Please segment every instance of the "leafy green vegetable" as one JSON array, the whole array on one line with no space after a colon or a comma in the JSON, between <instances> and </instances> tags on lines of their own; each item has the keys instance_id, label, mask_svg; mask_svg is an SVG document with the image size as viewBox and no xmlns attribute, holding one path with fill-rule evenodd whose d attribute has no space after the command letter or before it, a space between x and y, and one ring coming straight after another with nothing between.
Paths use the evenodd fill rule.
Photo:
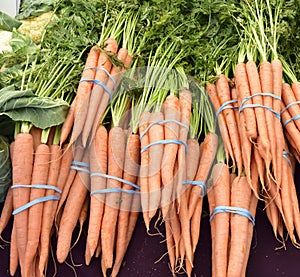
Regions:
<instances>
[{"instance_id":1,"label":"leafy green vegetable","mask_svg":"<svg viewBox=\"0 0 300 277\"><path fill-rule=\"evenodd\" d=\"M4 202L7 191L12 180L12 173L10 156L9 147L9 142L7 138L3 136L0 135L0 202Z\"/></svg>"},{"instance_id":2,"label":"leafy green vegetable","mask_svg":"<svg viewBox=\"0 0 300 277\"><path fill-rule=\"evenodd\" d=\"M69 105L65 101L58 99L54 100L48 97L39 97L30 91L16 91L12 88L14 87L5 88L0 91L0 116L5 115L11 118L15 122L19 121L30 122L35 126L39 128L44 129L61 124L64 122L68 109Z\"/></svg>"},{"instance_id":3,"label":"leafy green vegetable","mask_svg":"<svg viewBox=\"0 0 300 277\"><path fill-rule=\"evenodd\" d=\"M0 30L8 31L12 31L15 27L16 28L20 27L22 23L19 21L13 18L7 14L1 11L0 12Z\"/></svg>"},{"instance_id":4,"label":"leafy green vegetable","mask_svg":"<svg viewBox=\"0 0 300 277\"><path fill-rule=\"evenodd\" d=\"M52 10L54 2L53 0L22 0L21 3L19 14L15 17L18 19L23 19L40 15L41 14L49 11Z\"/></svg>"}]
</instances>

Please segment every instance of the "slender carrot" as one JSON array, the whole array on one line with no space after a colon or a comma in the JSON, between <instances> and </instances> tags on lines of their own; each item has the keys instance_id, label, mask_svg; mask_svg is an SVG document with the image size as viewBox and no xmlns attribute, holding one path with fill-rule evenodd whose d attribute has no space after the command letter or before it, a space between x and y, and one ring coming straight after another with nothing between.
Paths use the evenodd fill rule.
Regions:
<instances>
[{"instance_id":1,"label":"slender carrot","mask_svg":"<svg viewBox=\"0 0 300 277\"><path fill-rule=\"evenodd\" d=\"M165 191L164 188L161 192L162 175L161 171L163 167L162 165L164 153L164 149L165 149L167 145L156 144L158 145L154 145L147 150L149 153L149 169L148 173L149 199L149 219L151 220L155 215L160 203L163 207L166 204L162 202L163 200L163 196ZM159 124L155 124L150 128L149 133L149 143L153 143L159 141L164 140L165 136L166 129L163 125ZM156 111L158 112L151 112L149 124L154 123L160 121L164 119L164 113ZM166 182L162 184L166 187ZM173 180L169 180L169 183Z\"/></svg>"},{"instance_id":2,"label":"slender carrot","mask_svg":"<svg viewBox=\"0 0 300 277\"><path fill-rule=\"evenodd\" d=\"M259 176L260 181L262 185L263 191L265 188L265 164L263 162L262 157L261 157L259 152L257 148L255 146L253 150L254 156L254 158L256 163Z\"/></svg>"},{"instance_id":3,"label":"slender carrot","mask_svg":"<svg viewBox=\"0 0 300 277\"><path fill-rule=\"evenodd\" d=\"M48 201L44 203L42 221L40 238L39 261L39 269L40 275L44 275L43 274L48 259L50 246L50 236L51 230L53 223L53 208L54 206L53 201ZM47 185L56 187L60 169L61 164L61 160L62 150L58 144L54 144L50 146L50 164ZM46 197L54 194L54 190L46 190Z\"/></svg>"},{"instance_id":4,"label":"slender carrot","mask_svg":"<svg viewBox=\"0 0 300 277\"><path fill-rule=\"evenodd\" d=\"M215 133L210 132L206 136L204 140L203 148L203 152L201 156L198 169L195 180L198 181L206 182L212 166L214 161L218 146L218 137ZM193 187L191 191L189 202L189 218L191 218L194 213L198 200L199 202L199 197L201 197L202 190L200 186L193 186Z\"/></svg>"},{"instance_id":5,"label":"slender carrot","mask_svg":"<svg viewBox=\"0 0 300 277\"><path fill-rule=\"evenodd\" d=\"M19 258L17 246L17 240L16 236L17 236L16 230L15 223L13 225L11 238L10 249L10 257L9 255L10 262L10 266L9 271L11 276L14 276L18 267L19 263Z\"/></svg>"},{"instance_id":6,"label":"slender carrot","mask_svg":"<svg viewBox=\"0 0 300 277\"><path fill-rule=\"evenodd\" d=\"M7 193L3 207L1 212L0 223L0 238L2 238L1 234L6 227L10 219L13 209L13 191L10 186L7 192Z\"/></svg>"},{"instance_id":7,"label":"slender carrot","mask_svg":"<svg viewBox=\"0 0 300 277\"><path fill-rule=\"evenodd\" d=\"M38 203L29 208L28 221L28 236L26 248L24 267L24 276L30 276L30 268L36 254L39 245L39 241L41 233L42 223L42 219L44 203ZM32 184L43 184L43 185L47 184L49 168L50 160L50 150L48 145L44 144L40 144L37 148L35 154L34 165L32 175ZM40 198L45 196L45 189L37 188L31 188L30 195L30 201Z\"/></svg>"},{"instance_id":8,"label":"slender carrot","mask_svg":"<svg viewBox=\"0 0 300 277\"><path fill-rule=\"evenodd\" d=\"M230 213L220 213L215 215L213 219L215 223L215 237L214 244L215 250L214 254L215 254L214 262L213 266L215 266L215 276L227 276L228 254L229 239L229 235ZM214 165L212 173L213 179L213 186L215 202L216 207L221 206L230 206L230 178L229 169L227 165L220 162Z\"/></svg>"},{"instance_id":9,"label":"slender carrot","mask_svg":"<svg viewBox=\"0 0 300 277\"><path fill-rule=\"evenodd\" d=\"M249 220L247 217L240 215L236 214L232 214L230 221L230 247L228 263L227 276L242 276L242 274L245 256L245 249L247 248L249 237L248 238ZM231 186L231 207L237 207L249 210L251 197L251 189L247 182L247 178L243 176L234 180Z\"/></svg>"},{"instance_id":10,"label":"slender carrot","mask_svg":"<svg viewBox=\"0 0 300 277\"><path fill-rule=\"evenodd\" d=\"M93 83L89 81L81 81L78 86L75 103L74 110L74 124L72 132L71 137L70 143L73 144L78 137L82 131L85 121L87 113L87 107L89 103L90 94L93 86ZM85 64L85 68L82 73L82 80L86 79L91 80L95 79L96 72L95 69L97 66L100 53L100 49L99 46L95 45L90 50Z\"/></svg>"},{"instance_id":11,"label":"slender carrot","mask_svg":"<svg viewBox=\"0 0 300 277\"><path fill-rule=\"evenodd\" d=\"M82 172L78 171L73 182L68 195L62 215L60 222L58 233L57 246L56 256L59 263L64 262L69 252L72 237L72 233L75 227L77 222L88 191L89 183L89 174L86 172ZM83 160L86 164L89 160L89 152L85 150L82 162Z\"/></svg>"},{"instance_id":12,"label":"slender carrot","mask_svg":"<svg viewBox=\"0 0 300 277\"><path fill-rule=\"evenodd\" d=\"M105 198L105 194L92 194L91 197L91 204L88 230L88 234L86 242L86 246L85 259L87 265L89 264L92 257L99 243L101 225L104 209ZM90 162L91 172L93 173L97 172L98 173L107 174L107 160L108 134L106 129L103 125L99 125L95 136L90 146ZM91 179L91 192L102 189L106 188L106 178L98 176L92 176Z\"/></svg>"},{"instance_id":13,"label":"slender carrot","mask_svg":"<svg viewBox=\"0 0 300 277\"><path fill-rule=\"evenodd\" d=\"M19 153L18 155L14 155L14 157L12 161L13 185L30 185L33 166L33 139L31 134L25 133L21 133L16 136L14 147L14 153ZM16 231L16 240L21 268L23 267L24 263L28 232L27 226L28 218L28 209L27 209L15 215L14 214L14 219ZM14 210L26 204L30 201L30 189L22 188L13 189L13 206Z\"/></svg>"},{"instance_id":14,"label":"slender carrot","mask_svg":"<svg viewBox=\"0 0 300 277\"><path fill-rule=\"evenodd\" d=\"M67 139L70 134L73 127L74 121L74 117L76 101L76 96L70 106L67 116L63 124L61 131L60 141L60 145L64 145L63 144Z\"/></svg>"},{"instance_id":15,"label":"slender carrot","mask_svg":"<svg viewBox=\"0 0 300 277\"><path fill-rule=\"evenodd\" d=\"M97 112L97 110L102 99L103 93L105 93L103 87L97 84L94 84L90 95L87 114L85 120L82 131L82 138L83 146L85 146L94 122L97 124L99 120L95 120ZM117 41L113 38L109 38L104 41L105 48L104 49L105 52L101 51L98 59L97 68L106 68L104 69L111 73L112 64L108 57L106 53L112 55L116 54L118 49L118 45ZM102 70L97 70L95 75L95 79L105 84L107 83L108 77L107 73ZM125 58L127 54L126 52Z\"/></svg>"},{"instance_id":16,"label":"slender carrot","mask_svg":"<svg viewBox=\"0 0 300 277\"><path fill-rule=\"evenodd\" d=\"M144 151L141 155L141 165L139 175L139 179L141 194L141 201L144 223L145 221L146 230L148 231L150 227L149 228L150 223L149 212L149 182L148 178L149 164L149 151ZM147 128L149 124L150 114L150 112L142 112L139 122L139 133L142 134ZM149 135L147 131L143 137L142 136L141 143L141 150L149 144Z\"/></svg>"},{"instance_id":17,"label":"slender carrot","mask_svg":"<svg viewBox=\"0 0 300 277\"><path fill-rule=\"evenodd\" d=\"M238 132L238 126L235 117L233 109L227 109L222 112L222 113L224 117L228 131L233 152L235 160L234 164L236 164L238 171L239 176L242 172L242 158L240 138ZM226 102L232 100L230 96L230 89L229 85L228 80L223 74L220 74L216 82L216 87L217 93L219 100L222 105Z\"/></svg>"},{"instance_id":18,"label":"slender carrot","mask_svg":"<svg viewBox=\"0 0 300 277\"><path fill-rule=\"evenodd\" d=\"M31 134L33 139L34 151L36 151L38 145L42 143L41 142L42 129L38 128L34 126L32 126L30 130L30 134Z\"/></svg>"},{"instance_id":19,"label":"slender carrot","mask_svg":"<svg viewBox=\"0 0 300 277\"><path fill-rule=\"evenodd\" d=\"M101 266L103 275L106 276L106 270L112 267L113 261L114 244L116 236L116 232L118 212L120 200L120 196L119 192L111 192L106 194L105 207L101 229L101 237L102 253ZM108 142L108 175L117 177L122 178L123 174L123 170L125 155L125 138L124 133L122 128L118 127L114 127L109 131ZM121 188L121 182L113 179L107 179L107 189Z\"/></svg>"},{"instance_id":20,"label":"slender carrot","mask_svg":"<svg viewBox=\"0 0 300 277\"><path fill-rule=\"evenodd\" d=\"M122 192L122 199L120 204L120 208L118 218L118 229L116 241L116 255L112 272L111 276L117 276L131 238L132 232L131 230L135 228L130 225L130 215L135 211L131 211L131 207L133 199L132 195L128 193ZM125 159L124 166L123 179L136 184L138 174L140 158L140 140L138 134L130 134L127 140L126 146ZM135 188L125 183L122 187L123 190L133 190ZM135 226L136 220L131 223Z\"/></svg>"},{"instance_id":21,"label":"slender carrot","mask_svg":"<svg viewBox=\"0 0 300 277\"><path fill-rule=\"evenodd\" d=\"M230 139L225 119L223 115L224 114L219 114L218 118L218 122L220 130L221 135L224 143L226 156L226 160L228 161L230 156L234 163L234 160L235 162L232 146L230 142ZM216 86L213 84L208 84L206 88L207 91L213 106L216 112L220 107L219 98L218 100Z\"/></svg>"},{"instance_id":22,"label":"slender carrot","mask_svg":"<svg viewBox=\"0 0 300 277\"><path fill-rule=\"evenodd\" d=\"M245 63L238 63L235 69L235 78L236 86L238 93L238 97L242 100L250 96L251 95L247 72L246 65ZM249 108L250 109L244 109L242 113L245 115L245 121L244 126L243 126L246 131L247 137L252 141L254 141L257 137L257 131L256 120L254 112L254 110ZM252 100L251 99L246 103L251 104L252 104Z\"/></svg>"},{"instance_id":23,"label":"slender carrot","mask_svg":"<svg viewBox=\"0 0 300 277\"><path fill-rule=\"evenodd\" d=\"M176 266L175 257L175 244L174 239L172 234L172 230L170 224L169 219L167 219L165 224L166 234L166 240L167 248L170 264L171 271L173 276L175 276L175 264Z\"/></svg>"}]
</instances>

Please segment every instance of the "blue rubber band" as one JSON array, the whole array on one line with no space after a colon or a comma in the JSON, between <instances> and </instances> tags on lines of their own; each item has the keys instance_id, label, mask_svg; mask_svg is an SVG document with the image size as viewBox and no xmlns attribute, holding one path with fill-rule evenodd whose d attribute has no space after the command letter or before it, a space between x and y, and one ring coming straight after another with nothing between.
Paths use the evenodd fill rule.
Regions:
<instances>
[{"instance_id":1,"label":"blue rubber band","mask_svg":"<svg viewBox=\"0 0 300 277\"><path fill-rule=\"evenodd\" d=\"M202 188L202 196L203 196L207 194L207 188L206 184L202 181L184 181L182 182L185 186L186 184L198 186Z\"/></svg>"},{"instance_id":2,"label":"blue rubber band","mask_svg":"<svg viewBox=\"0 0 300 277\"><path fill-rule=\"evenodd\" d=\"M90 176L93 177L95 176L102 177L110 179L114 179L115 180L129 185L139 190L140 190L140 187L137 185L133 183L123 179L117 177L102 173L91 173Z\"/></svg>"},{"instance_id":3,"label":"blue rubber band","mask_svg":"<svg viewBox=\"0 0 300 277\"><path fill-rule=\"evenodd\" d=\"M20 207L16 209L12 212L12 215L15 215L31 207L31 206L51 200L60 200L60 196L54 195L49 195L51 196L47 196L39 198L38 198Z\"/></svg>"},{"instance_id":4,"label":"blue rubber band","mask_svg":"<svg viewBox=\"0 0 300 277\"><path fill-rule=\"evenodd\" d=\"M238 107L230 105L231 104L236 103L239 101L236 99L232 100L230 100L223 103L221 107L220 107L216 113L216 117L218 117L221 112L226 109L237 109Z\"/></svg>"},{"instance_id":5,"label":"blue rubber band","mask_svg":"<svg viewBox=\"0 0 300 277\"><path fill-rule=\"evenodd\" d=\"M247 97L242 100L241 105L242 107L245 103L246 102L256 96L268 96L278 100L281 101L281 97L277 95L271 93L265 92L263 93L257 93Z\"/></svg>"},{"instance_id":6,"label":"blue rubber band","mask_svg":"<svg viewBox=\"0 0 300 277\"><path fill-rule=\"evenodd\" d=\"M298 104L300 104L300 101L294 101L296 102L292 102L285 107L280 113L281 114L287 110L292 106Z\"/></svg>"},{"instance_id":7,"label":"blue rubber band","mask_svg":"<svg viewBox=\"0 0 300 277\"><path fill-rule=\"evenodd\" d=\"M85 70L83 71L90 69L100 70L104 71L111 80L113 82L114 86L114 93L116 90L116 81L115 79L106 68L102 67L87 67L83 69Z\"/></svg>"},{"instance_id":8,"label":"blue rubber band","mask_svg":"<svg viewBox=\"0 0 300 277\"><path fill-rule=\"evenodd\" d=\"M105 91L106 92L109 94L110 100L111 102L112 98L112 94L113 95L110 89L102 82L94 79L83 78L79 81L82 82L86 81L89 82L93 82L93 83L101 86Z\"/></svg>"},{"instance_id":9,"label":"blue rubber band","mask_svg":"<svg viewBox=\"0 0 300 277\"><path fill-rule=\"evenodd\" d=\"M177 124L187 129L188 130L189 130L189 126L188 125L181 122L177 120L171 119L164 119L166 120L162 120L155 122L150 123L146 129L140 134L140 141L144 135L148 132L151 127L158 124L171 123L172 123L172 122Z\"/></svg>"},{"instance_id":10,"label":"blue rubber band","mask_svg":"<svg viewBox=\"0 0 300 277\"><path fill-rule=\"evenodd\" d=\"M288 156L294 157L293 156L293 154L289 152L284 150L282 156L283 154L283 156L286 160L290 166L292 166L291 162Z\"/></svg>"},{"instance_id":11,"label":"blue rubber band","mask_svg":"<svg viewBox=\"0 0 300 277\"><path fill-rule=\"evenodd\" d=\"M151 143L144 147L141 151L141 153L142 153L148 150L151 146L156 145L163 145L172 143L175 144L184 145L186 149L186 153L188 151L188 147L186 143L180 140L174 140L171 139L167 140L162 140L154 142Z\"/></svg>"},{"instance_id":12,"label":"blue rubber band","mask_svg":"<svg viewBox=\"0 0 300 277\"><path fill-rule=\"evenodd\" d=\"M70 166L70 170L71 169L83 172L88 173L89 173L91 172L87 169L76 166Z\"/></svg>"},{"instance_id":13,"label":"blue rubber band","mask_svg":"<svg viewBox=\"0 0 300 277\"><path fill-rule=\"evenodd\" d=\"M78 161L73 160L71 163L71 165L76 165L85 167L89 168L91 166L89 164L84 162Z\"/></svg>"},{"instance_id":14,"label":"blue rubber band","mask_svg":"<svg viewBox=\"0 0 300 277\"><path fill-rule=\"evenodd\" d=\"M119 188L109 188L105 189L97 190L91 192L90 194L91 196L95 194L99 194L112 193L120 193L122 192L130 194L140 194L140 191L130 190L126 190Z\"/></svg>"},{"instance_id":15,"label":"blue rubber band","mask_svg":"<svg viewBox=\"0 0 300 277\"><path fill-rule=\"evenodd\" d=\"M287 120L283 123L283 126L285 126L292 121L294 121L300 119L300 115L297 115Z\"/></svg>"},{"instance_id":16,"label":"blue rubber band","mask_svg":"<svg viewBox=\"0 0 300 277\"><path fill-rule=\"evenodd\" d=\"M41 184L33 184L31 185L15 185L11 186L12 189L23 188L29 188L46 189L53 190L59 193L62 193L62 191L58 188L54 186L47 185Z\"/></svg>"},{"instance_id":17,"label":"blue rubber band","mask_svg":"<svg viewBox=\"0 0 300 277\"><path fill-rule=\"evenodd\" d=\"M210 222L211 222L216 214L221 213L231 213L240 215L246 217L251 221L254 226L255 224L255 220L251 213L246 209L240 208L240 207L222 206L218 206L216 207L215 207L210 216Z\"/></svg>"},{"instance_id":18,"label":"blue rubber band","mask_svg":"<svg viewBox=\"0 0 300 277\"><path fill-rule=\"evenodd\" d=\"M244 109L249 108L262 108L266 109L271 112L276 116L276 118L280 120L280 115L277 113L270 107L259 104L248 104L244 105L243 106L241 105L239 109L239 112L242 112Z\"/></svg>"}]
</instances>

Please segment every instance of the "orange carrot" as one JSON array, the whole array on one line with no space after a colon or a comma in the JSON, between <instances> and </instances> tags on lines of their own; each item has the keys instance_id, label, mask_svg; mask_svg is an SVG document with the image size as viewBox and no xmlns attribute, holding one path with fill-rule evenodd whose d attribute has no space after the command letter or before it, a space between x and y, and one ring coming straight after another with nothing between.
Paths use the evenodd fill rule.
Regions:
<instances>
[{"instance_id":1,"label":"orange carrot","mask_svg":"<svg viewBox=\"0 0 300 277\"><path fill-rule=\"evenodd\" d=\"M76 96L75 98L70 106L67 116L65 120L61 129L60 141L60 145L64 145L63 144L67 139L70 134L73 127L74 121L74 116L76 101Z\"/></svg>"},{"instance_id":2,"label":"orange carrot","mask_svg":"<svg viewBox=\"0 0 300 277\"><path fill-rule=\"evenodd\" d=\"M89 182L89 173L87 172L77 171L73 182L68 195L62 215L58 231L57 248L56 254L58 262L60 263L64 262L69 252L72 237L72 233L75 227L81 212L81 210L88 192ZM85 150L82 162L83 160L86 164L89 160L89 152Z\"/></svg>"},{"instance_id":3,"label":"orange carrot","mask_svg":"<svg viewBox=\"0 0 300 277\"><path fill-rule=\"evenodd\" d=\"M19 153L18 155L14 155L12 162L13 185L30 185L33 166L33 139L31 134L23 133L19 133L16 137L14 145L14 153ZM28 231L27 227L28 217L28 209L14 215L14 222L16 230L16 241L18 250L18 254L20 262L21 267L23 268L24 262ZM30 189L22 188L14 188L13 191L13 206L14 210L26 204L30 201Z\"/></svg>"},{"instance_id":4,"label":"orange carrot","mask_svg":"<svg viewBox=\"0 0 300 277\"><path fill-rule=\"evenodd\" d=\"M170 224L169 219L167 219L165 224L166 234L166 240L167 248L170 264L171 271L173 276L175 276L175 267L176 263L175 256L175 244L173 236L173 233Z\"/></svg>"},{"instance_id":5,"label":"orange carrot","mask_svg":"<svg viewBox=\"0 0 300 277\"><path fill-rule=\"evenodd\" d=\"M195 181L201 181L205 183L206 183L209 174L214 161L218 146L218 137L215 133L210 132L206 136L204 140L203 148L203 152L200 159L198 170L196 176ZM202 188L199 186L193 186L192 190L191 191L189 202L189 218L191 218L194 213L198 200L199 202L199 197L202 197L200 193L203 193Z\"/></svg>"},{"instance_id":6,"label":"orange carrot","mask_svg":"<svg viewBox=\"0 0 300 277\"><path fill-rule=\"evenodd\" d=\"M88 103L89 105L90 94L93 87L93 83L89 81L81 81L78 86L75 103L74 110L74 124L71 136L70 142L72 145L81 133L84 125L88 109L87 110ZM97 67L100 53L100 49L99 46L95 45L90 50L86 59L85 68L82 73L82 80L94 80L95 78L96 72L95 68Z\"/></svg>"},{"instance_id":7,"label":"orange carrot","mask_svg":"<svg viewBox=\"0 0 300 277\"><path fill-rule=\"evenodd\" d=\"M149 151L144 151L141 155L141 163L139 175L139 179L141 195L141 203L142 207L143 217L147 231L149 230L150 221L149 214L149 182L148 178L149 166ZM142 134L147 128L149 123L150 117L150 112L142 112L139 122L139 134ZM141 150L149 144L149 135L147 131L144 136L141 139Z\"/></svg>"},{"instance_id":8,"label":"orange carrot","mask_svg":"<svg viewBox=\"0 0 300 277\"><path fill-rule=\"evenodd\" d=\"M162 167L162 163L164 152L166 145L156 144L158 145L154 145L147 150L149 153L149 169L148 173L149 199L149 219L151 220L155 215L160 203L161 203L163 207L164 203L160 202L163 201L164 190L161 191L162 175L161 169ZM153 142L164 140L165 136L165 132L166 130L163 125L159 124L154 124L149 130L149 143L155 143ZM158 111L151 113L150 118L149 124L155 123L164 119L164 114Z\"/></svg>"},{"instance_id":9,"label":"orange carrot","mask_svg":"<svg viewBox=\"0 0 300 277\"><path fill-rule=\"evenodd\" d=\"M105 208L101 228L101 237L102 253L101 266L103 275L106 276L106 270L112 267L113 262L114 244L116 236L116 231L119 205L120 201L120 192L110 192L106 194L105 204ZM123 170L125 155L125 138L123 129L119 127L114 127L109 131L108 142L108 175L113 176L118 178L122 178L123 174ZM107 189L114 189L116 188L121 189L121 182L113 179L107 179Z\"/></svg>"},{"instance_id":10,"label":"orange carrot","mask_svg":"<svg viewBox=\"0 0 300 277\"><path fill-rule=\"evenodd\" d=\"M228 255L229 237L229 233L230 213L219 213L214 216L213 220L215 225L215 233L214 246L215 250L213 255L215 255L214 259L215 275L218 276L227 276ZM213 179L213 185L215 204L216 207L221 206L230 206L230 178L229 169L227 165L222 163L218 163L214 165L212 173Z\"/></svg>"},{"instance_id":11,"label":"orange carrot","mask_svg":"<svg viewBox=\"0 0 300 277\"><path fill-rule=\"evenodd\" d=\"M248 233L249 225L248 227L249 220L247 217L237 214L231 214L230 225L230 247L228 263L227 276L242 276L242 274L245 256L245 249L247 249L248 241L249 240ZM231 186L231 206L245 209L249 211L251 196L251 189L247 182L247 178L243 176L234 180Z\"/></svg>"},{"instance_id":12,"label":"orange carrot","mask_svg":"<svg viewBox=\"0 0 300 277\"><path fill-rule=\"evenodd\" d=\"M137 211L131 211L131 207L133 199L132 195L126 192L122 192L120 207L118 218L118 222L116 244L116 255L114 264L111 276L117 276L120 268L128 246L133 232L131 230L135 228L130 225L130 214L131 214ZM125 159L124 166L123 179L132 183L136 184L138 174L140 159L140 137L136 134L130 134L127 140L126 146ZM134 190L134 187L128 184L124 184L122 187L123 190ZM135 225L136 221L133 221L131 224Z\"/></svg>"},{"instance_id":13,"label":"orange carrot","mask_svg":"<svg viewBox=\"0 0 300 277\"><path fill-rule=\"evenodd\" d=\"M238 131L238 126L235 117L233 109L225 109L222 113L224 117L228 131L233 152L235 160L234 164L238 165L237 166L239 176L242 172L242 160L241 145L239 136ZM216 83L217 94L221 105L222 105L226 102L232 100L230 96L230 89L229 85L228 80L223 74L220 74Z\"/></svg>"},{"instance_id":14,"label":"orange carrot","mask_svg":"<svg viewBox=\"0 0 300 277\"><path fill-rule=\"evenodd\" d=\"M104 209L105 198L105 194L92 194L91 197L91 204L88 230L88 234L86 242L86 246L85 259L87 265L89 265L91 259L96 249L99 242L100 235L100 231ZM107 156L108 138L108 134L106 129L103 125L99 125L95 136L90 146L90 161L91 173L99 172L97 173L107 174ZM102 189L106 188L106 178L98 176L92 176L91 179L91 192Z\"/></svg>"},{"instance_id":15,"label":"orange carrot","mask_svg":"<svg viewBox=\"0 0 300 277\"><path fill-rule=\"evenodd\" d=\"M0 223L0 238L2 238L1 235L3 231L6 227L10 219L13 208L13 191L10 186L7 192L7 194L5 200L4 205L1 212Z\"/></svg>"},{"instance_id":16,"label":"orange carrot","mask_svg":"<svg viewBox=\"0 0 300 277\"><path fill-rule=\"evenodd\" d=\"M50 246L50 236L51 230L53 223L53 215L54 201L48 201L44 203L42 220L40 240L39 259L39 269L40 275L43 275L44 270L48 259ZM47 183L47 185L51 186L56 187L60 169L61 161L62 150L58 144L54 144L50 146L50 162L49 173ZM46 196L55 195L53 190L46 190Z\"/></svg>"},{"instance_id":17,"label":"orange carrot","mask_svg":"<svg viewBox=\"0 0 300 277\"><path fill-rule=\"evenodd\" d=\"M30 134L31 134L33 139L34 151L36 151L37 147L37 146L41 144L41 141L42 129L38 128L34 126L30 129Z\"/></svg>"},{"instance_id":18,"label":"orange carrot","mask_svg":"<svg viewBox=\"0 0 300 277\"><path fill-rule=\"evenodd\" d=\"M44 204L45 203L41 202L34 205L29 208L28 219L28 236L26 248L25 259L23 271L25 276L30 276L30 268L34 259L39 245L39 241L41 232L42 223L43 209ZM50 150L48 145L44 144L40 144L37 148L35 154L34 165L32 175L32 185L39 184L45 185L47 184L49 168L50 156ZM39 188L30 188L30 201L33 201L37 199L45 196L45 189Z\"/></svg>"},{"instance_id":19,"label":"orange carrot","mask_svg":"<svg viewBox=\"0 0 300 277\"><path fill-rule=\"evenodd\" d=\"M238 63L235 69L235 78L236 86L238 93L238 97L242 100L250 96L251 94L250 89L247 72L246 65L245 63ZM254 110L249 108L250 109L244 109L243 112L245 116L245 122L243 126L243 127L246 131L247 136L250 140L254 141L257 137L257 132L256 119L255 115ZM251 104L252 104L252 100L251 99L246 103Z\"/></svg>"},{"instance_id":20,"label":"orange carrot","mask_svg":"<svg viewBox=\"0 0 300 277\"><path fill-rule=\"evenodd\" d=\"M229 156L233 161L234 162L235 161L232 146L230 142L230 139L225 119L223 115L224 114L219 114L218 118L218 122L221 134L225 148L226 158L227 162L229 160ZM219 110L220 106L221 106L218 98L217 93L216 86L213 84L208 84L206 88L207 92L214 107L215 111Z\"/></svg>"},{"instance_id":21,"label":"orange carrot","mask_svg":"<svg viewBox=\"0 0 300 277\"><path fill-rule=\"evenodd\" d=\"M17 246L17 237L16 239L17 234L16 231L15 224L14 222L11 235L10 252L10 258L9 256L10 262L10 266L9 271L11 276L14 276L18 267L19 261L18 251Z\"/></svg>"}]
</instances>

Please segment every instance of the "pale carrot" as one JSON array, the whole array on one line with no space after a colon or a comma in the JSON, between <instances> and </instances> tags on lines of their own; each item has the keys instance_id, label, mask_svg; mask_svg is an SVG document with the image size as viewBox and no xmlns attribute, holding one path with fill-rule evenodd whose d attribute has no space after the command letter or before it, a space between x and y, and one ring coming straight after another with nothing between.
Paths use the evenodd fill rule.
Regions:
<instances>
[{"instance_id":1,"label":"pale carrot","mask_svg":"<svg viewBox=\"0 0 300 277\"><path fill-rule=\"evenodd\" d=\"M11 217L11 216L13 209L13 189L10 187L7 192L4 204L1 212L0 223L0 237L2 240L2 236L1 236L3 231L6 227Z\"/></svg>"},{"instance_id":2,"label":"pale carrot","mask_svg":"<svg viewBox=\"0 0 300 277\"><path fill-rule=\"evenodd\" d=\"M25 133L21 133L16 136L14 147L14 153L19 153L18 155L14 155L12 162L12 167L13 185L31 185L31 180L33 165L33 139L31 134ZM24 265L25 254L27 241L28 231L27 227L28 217L28 209L14 215L14 222L16 230L16 241L18 250L18 254L21 267L22 269ZM30 201L30 189L24 188L14 188L13 191L13 206L14 210L26 204Z\"/></svg>"},{"instance_id":3,"label":"pale carrot","mask_svg":"<svg viewBox=\"0 0 300 277\"><path fill-rule=\"evenodd\" d=\"M89 265L91 259L99 243L101 225L104 209L105 198L105 194L92 194L91 199L88 232L86 243L85 260L86 264ZM103 125L99 125L95 136L90 146L90 163L91 173L96 173L107 174L107 163L108 134L106 129ZM106 188L106 178L96 175L91 178L91 192L102 189Z\"/></svg>"},{"instance_id":4,"label":"pale carrot","mask_svg":"<svg viewBox=\"0 0 300 277\"><path fill-rule=\"evenodd\" d=\"M16 236L17 236L15 225L15 223L14 222L11 235L10 250L10 255L9 257L10 261L9 272L11 276L14 276L18 267L19 263L19 258L17 246L17 240Z\"/></svg>"}]
</instances>

